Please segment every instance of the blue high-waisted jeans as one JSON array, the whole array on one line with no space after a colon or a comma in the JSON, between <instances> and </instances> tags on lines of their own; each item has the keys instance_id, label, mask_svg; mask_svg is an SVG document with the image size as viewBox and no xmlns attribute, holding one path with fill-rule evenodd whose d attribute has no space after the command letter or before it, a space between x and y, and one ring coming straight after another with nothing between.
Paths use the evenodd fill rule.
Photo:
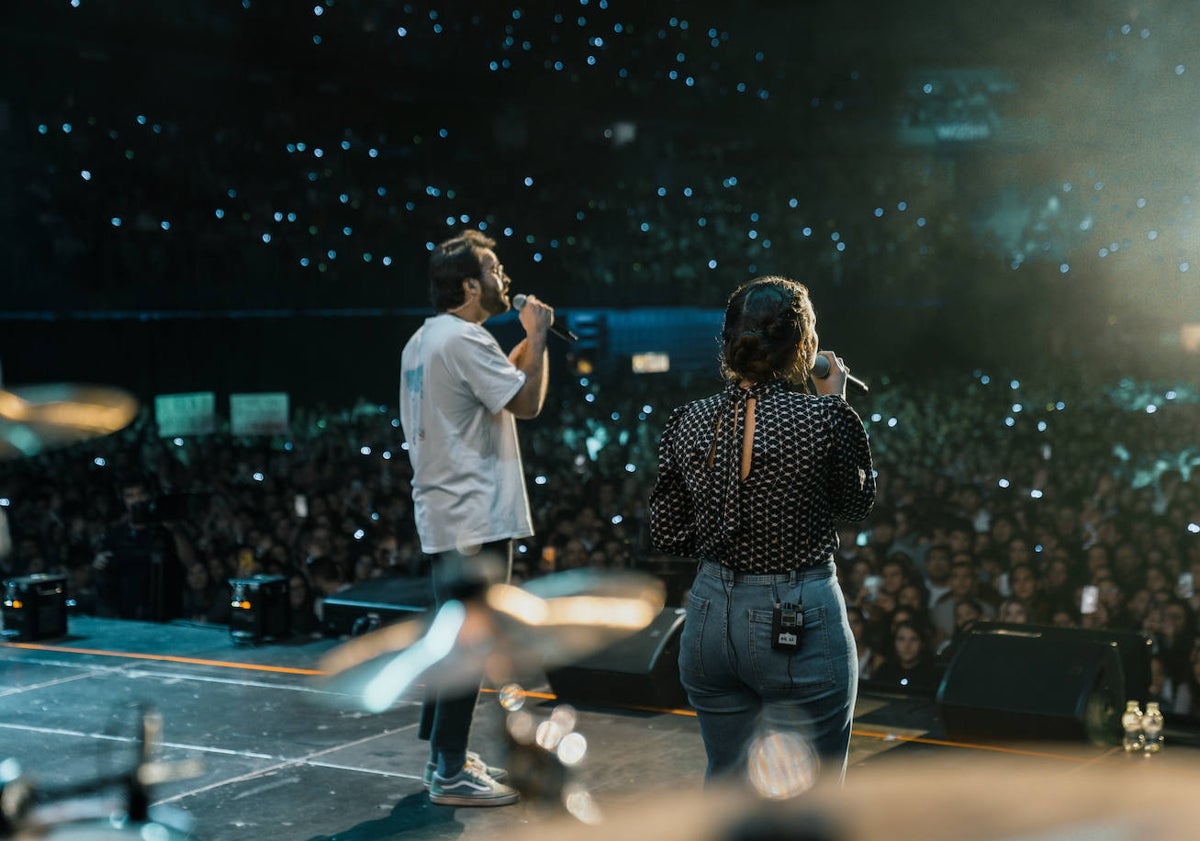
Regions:
<instances>
[{"instance_id":1,"label":"blue high-waisted jeans","mask_svg":"<svg viewBox=\"0 0 1200 841\"><path fill-rule=\"evenodd\" d=\"M777 575L742 574L711 560L701 561L688 600L679 658L680 678L698 718L708 759L707 778L711 780L745 773L747 751L760 723L773 728L797 729L814 747L825 775L844 776L857 689L858 667L855 647L832 559L826 564ZM797 650L778 651L771 646L773 606L785 602L802 605L803 625Z\"/></svg>"}]
</instances>

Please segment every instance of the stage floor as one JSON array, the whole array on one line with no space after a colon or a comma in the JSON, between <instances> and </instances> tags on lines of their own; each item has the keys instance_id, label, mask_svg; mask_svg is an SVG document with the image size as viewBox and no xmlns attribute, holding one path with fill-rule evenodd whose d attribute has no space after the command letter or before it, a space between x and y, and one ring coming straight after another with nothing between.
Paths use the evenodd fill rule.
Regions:
<instances>
[{"instance_id":1,"label":"stage floor","mask_svg":"<svg viewBox=\"0 0 1200 841\"><path fill-rule=\"evenodd\" d=\"M556 820L553 808L526 800L514 806L488 809L437 807L429 803L420 780L428 747L415 736L420 707L415 695L384 714L366 714L319 686L314 673L320 656L339 642L325 639L256 646L233 645L226 628L185 624L161 625L73 616L68 637L48 642L0 645L0 759L12 758L43 787L77 783L129 767L138 747L138 706L150 704L163 715L161 761L201 760L199 775L154 786L152 800L183 810L194 819L197 839L287 839L291 841L512 837ZM605 815L650 809L700 796L704 755L695 718L684 711L628 711L582 707L577 728L588 740L588 754L574 774ZM933 701L863 694L857 708L848 779L852 783L864 768L900 769L934 753L943 772L968 767L982 754L1001 755L1039 773L1069 775L1084 766L1117 762L1119 752L1084 745L1025 748L957 745L940 739ZM494 761L503 757L503 710L494 691L484 691L477 711L473 748ZM524 687L538 694L526 707L542 719L556 706L543 675L525 676ZM1178 749L1194 761L1195 751Z\"/></svg>"}]
</instances>

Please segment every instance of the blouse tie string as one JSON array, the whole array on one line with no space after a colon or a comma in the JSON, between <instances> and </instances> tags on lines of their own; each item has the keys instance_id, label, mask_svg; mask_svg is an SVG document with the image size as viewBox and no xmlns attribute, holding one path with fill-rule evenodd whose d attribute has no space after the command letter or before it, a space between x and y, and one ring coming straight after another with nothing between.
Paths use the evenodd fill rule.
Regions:
<instances>
[{"instance_id":1,"label":"blouse tie string","mask_svg":"<svg viewBox=\"0 0 1200 841\"><path fill-rule=\"evenodd\" d=\"M770 391L772 383L757 383L745 388L731 382L725 389L726 399L722 404L716 417L713 444L709 457L709 466L716 471L716 485L719 496L720 543L723 550L734 545L740 529L741 457L746 425L747 403L752 399L758 401ZM722 557L727 563L730 559L722 550Z\"/></svg>"}]
</instances>

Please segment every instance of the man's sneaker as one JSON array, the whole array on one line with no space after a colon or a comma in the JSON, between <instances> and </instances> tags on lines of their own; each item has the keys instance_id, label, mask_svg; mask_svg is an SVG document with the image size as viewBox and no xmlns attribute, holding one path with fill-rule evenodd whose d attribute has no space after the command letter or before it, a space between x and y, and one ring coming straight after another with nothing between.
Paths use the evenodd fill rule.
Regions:
<instances>
[{"instance_id":1,"label":"man's sneaker","mask_svg":"<svg viewBox=\"0 0 1200 841\"><path fill-rule=\"evenodd\" d=\"M506 769L498 767L486 765L478 753L467 750L466 755L466 764L478 766L490 777L497 782L504 782L510 775ZM423 786L428 790L431 786L437 766L436 762L428 761L425 767L423 775Z\"/></svg>"},{"instance_id":2,"label":"man's sneaker","mask_svg":"<svg viewBox=\"0 0 1200 841\"><path fill-rule=\"evenodd\" d=\"M468 762L458 773L448 778L444 778L435 771L429 792L430 802L438 805L461 806L500 806L515 803L520 796L516 790L498 782L486 773L483 766Z\"/></svg>"}]
</instances>

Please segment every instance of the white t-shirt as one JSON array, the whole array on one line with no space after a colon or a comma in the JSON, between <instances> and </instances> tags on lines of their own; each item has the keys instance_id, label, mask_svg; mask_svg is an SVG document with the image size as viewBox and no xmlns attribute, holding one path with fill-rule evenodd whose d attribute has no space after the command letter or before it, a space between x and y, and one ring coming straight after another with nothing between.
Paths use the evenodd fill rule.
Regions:
<instances>
[{"instance_id":1,"label":"white t-shirt","mask_svg":"<svg viewBox=\"0 0 1200 841\"><path fill-rule=\"evenodd\" d=\"M525 375L510 362L491 333L483 327L443 312L426 320L405 346L402 355L400 416L414 473L413 490L415 520L423 551L430 554L533 534L514 416L504 408L525 384Z\"/></svg>"}]
</instances>

